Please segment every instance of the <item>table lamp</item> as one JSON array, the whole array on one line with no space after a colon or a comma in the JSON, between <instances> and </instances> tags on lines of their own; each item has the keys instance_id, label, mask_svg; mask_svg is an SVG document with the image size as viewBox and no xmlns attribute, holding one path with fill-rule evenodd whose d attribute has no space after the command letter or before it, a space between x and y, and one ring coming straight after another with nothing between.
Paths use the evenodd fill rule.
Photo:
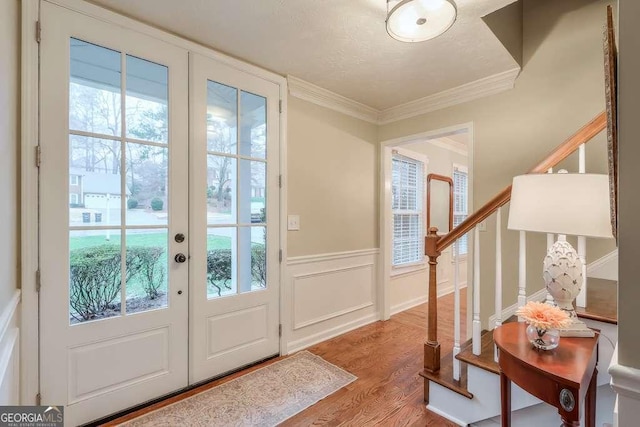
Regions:
<instances>
[{"instance_id":1,"label":"table lamp","mask_svg":"<svg viewBox=\"0 0 640 427\"><path fill-rule=\"evenodd\" d=\"M583 263L570 243L566 241L566 235L570 235L603 238L613 238L610 220L609 193L609 180L607 175L597 174L580 174L559 173L555 174L531 174L518 176L513 179L508 225L509 229L516 230L558 234L558 239L549 249L543 261L543 276L547 290L559 308L568 312L573 322L568 328L560 330L561 336L593 336L593 332L578 318L574 308L573 302L582 289L583 281Z\"/></svg>"}]
</instances>

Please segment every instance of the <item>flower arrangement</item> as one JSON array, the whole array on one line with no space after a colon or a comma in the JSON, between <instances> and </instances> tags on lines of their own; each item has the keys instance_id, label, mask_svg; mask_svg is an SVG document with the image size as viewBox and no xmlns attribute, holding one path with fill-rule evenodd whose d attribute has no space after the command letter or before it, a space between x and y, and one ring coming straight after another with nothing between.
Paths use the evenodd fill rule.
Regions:
<instances>
[{"instance_id":1,"label":"flower arrangement","mask_svg":"<svg viewBox=\"0 0 640 427\"><path fill-rule=\"evenodd\" d=\"M566 327L571 323L568 313L554 306L544 303L532 301L516 310L516 314L524 319L527 323L540 330L559 329Z\"/></svg>"}]
</instances>

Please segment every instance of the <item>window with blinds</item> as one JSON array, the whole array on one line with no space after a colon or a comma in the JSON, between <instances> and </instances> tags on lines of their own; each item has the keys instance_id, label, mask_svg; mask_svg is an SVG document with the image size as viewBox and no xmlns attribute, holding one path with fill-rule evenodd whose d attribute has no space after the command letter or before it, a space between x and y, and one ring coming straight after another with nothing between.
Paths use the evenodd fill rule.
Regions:
<instances>
[{"instance_id":1,"label":"window with blinds","mask_svg":"<svg viewBox=\"0 0 640 427\"><path fill-rule=\"evenodd\" d=\"M394 152L392 159L392 203L393 225L393 245L392 266L400 266L424 261L424 221L423 202L424 180L424 162Z\"/></svg>"},{"instance_id":2,"label":"window with blinds","mask_svg":"<svg viewBox=\"0 0 640 427\"><path fill-rule=\"evenodd\" d=\"M468 212L468 177L467 168L462 166L454 165L453 170L454 194L454 212L453 225L455 227L461 223L467 218ZM459 250L459 255L465 255L468 251L468 242L467 233L463 237L458 240Z\"/></svg>"}]
</instances>

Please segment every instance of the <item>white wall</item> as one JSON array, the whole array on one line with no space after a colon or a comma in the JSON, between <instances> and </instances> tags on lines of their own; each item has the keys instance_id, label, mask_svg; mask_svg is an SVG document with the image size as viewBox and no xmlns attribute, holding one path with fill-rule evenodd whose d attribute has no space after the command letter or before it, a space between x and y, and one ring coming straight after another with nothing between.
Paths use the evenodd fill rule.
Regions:
<instances>
[{"instance_id":1,"label":"white wall","mask_svg":"<svg viewBox=\"0 0 640 427\"><path fill-rule=\"evenodd\" d=\"M0 340L0 404L16 404L18 397L18 325L16 315L21 294L17 291L18 283L19 259L18 183L19 97L20 82L19 78L20 38L20 2L16 0L2 0L0 4L0 185Z\"/></svg>"}]
</instances>

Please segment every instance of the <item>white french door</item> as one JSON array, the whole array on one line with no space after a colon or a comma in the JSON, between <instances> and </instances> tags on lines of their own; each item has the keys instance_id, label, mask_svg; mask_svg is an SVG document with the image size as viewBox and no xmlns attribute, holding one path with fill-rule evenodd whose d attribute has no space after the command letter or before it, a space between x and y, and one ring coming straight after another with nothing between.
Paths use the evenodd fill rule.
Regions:
<instances>
[{"instance_id":1,"label":"white french door","mask_svg":"<svg viewBox=\"0 0 640 427\"><path fill-rule=\"evenodd\" d=\"M40 264L42 287L40 295L40 379L43 404L65 405L65 424L76 425L105 416L278 353L279 293L279 116L278 110L279 86L153 37L43 1L40 16L45 32L40 45L40 125L42 160L40 171Z\"/></svg>"},{"instance_id":2,"label":"white french door","mask_svg":"<svg viewBox=\"0 0 640 427\"><path fill-rule=\"evenodd\" d=\"M192 279L190 329L191 353L190 380L196 382L279 353L279 269L278 265L279 239L279 138L278 85L237 70L201 55L190 54L190 121L191 137L190 158L191 206L190 210L191 252L190 274Z\"/></svg>"}]
</instances>

